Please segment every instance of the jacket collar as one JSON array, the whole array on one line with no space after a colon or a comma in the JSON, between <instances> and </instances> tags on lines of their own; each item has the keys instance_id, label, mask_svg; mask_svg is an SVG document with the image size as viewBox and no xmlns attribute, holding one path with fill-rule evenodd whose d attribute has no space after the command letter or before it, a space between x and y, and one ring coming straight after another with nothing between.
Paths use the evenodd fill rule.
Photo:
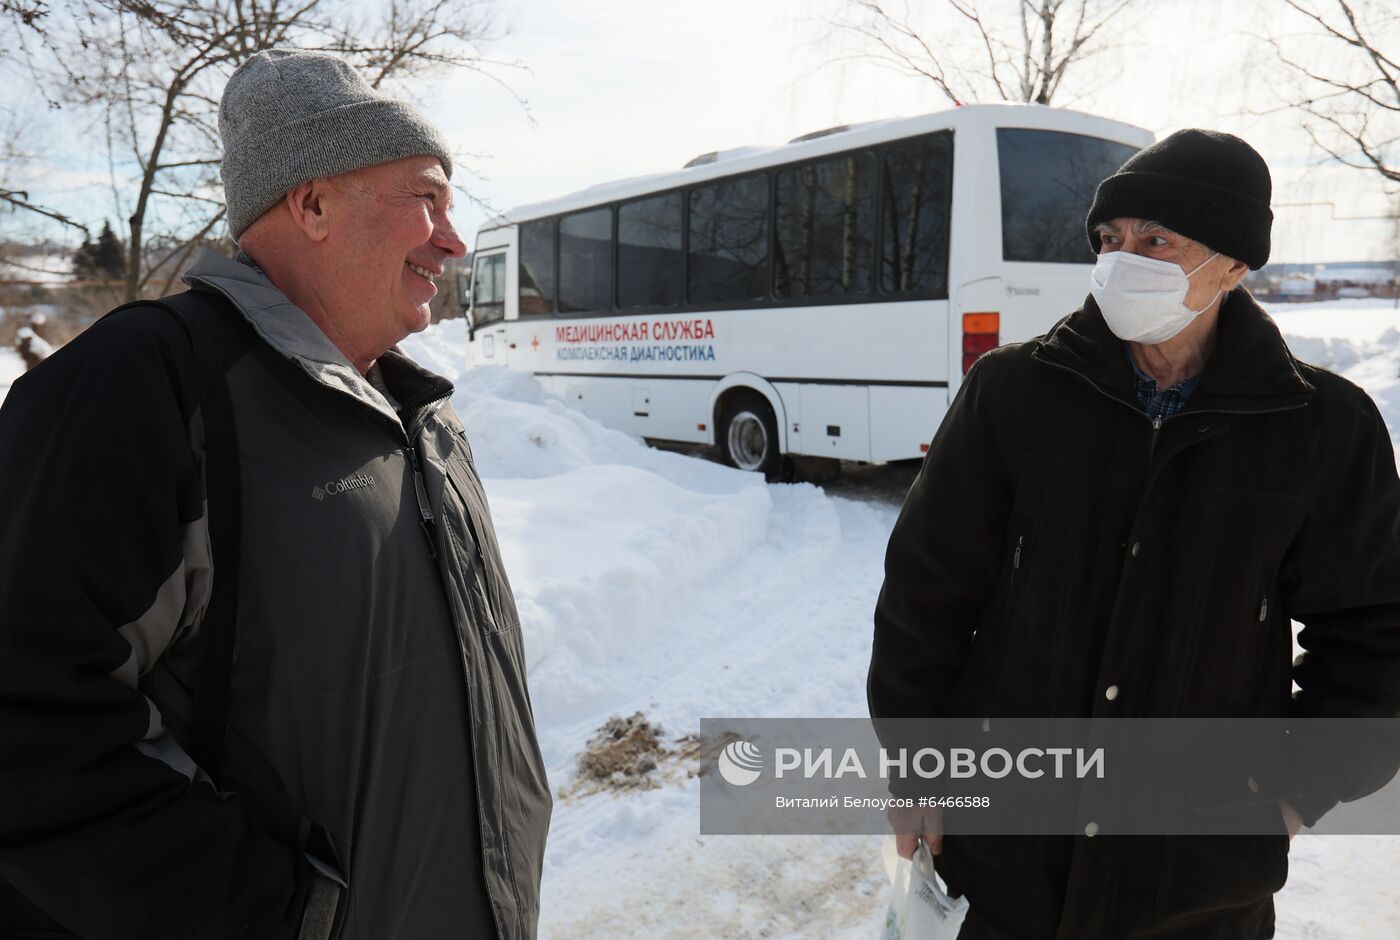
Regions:
<instances>
[{"instance_id":1,"label":"jacket collar","mask_svg":"<svg viewBox=\"0 0 1400 940\"><path fill-rule=\"evenodd\" d=\"M181 278L189 287L217 292L232 302L266 344L299 366L321 384L351 396L397 423L402 423L399 414L379 391L358 371L304 311L297 307L256 267L233 260L207 247ZM394 346L377 360L384 382L405 410L451 395L454 386L447 379L424 369Z\"/></svg>"},{"instance_id":2,"label":"jacket collar","mask_svg":"<svg viewBox=\"0 0 1400 940\"><path fill-rule=\"evenodd\" d=\"M1182 412L1214 411L1256 413L1303 406L1315 389L1303 377L1276 324L1242 286L1227 294L1219 315L1215 346L1202 372L1201 381ZM1105 393L1139 409L1129 365L1124 361L1123 342L1111 333L1093 297L1087 297L1083 307L1057 323L1046 335L1034 341L1033 358L1073 371Z\"/></svg>"}]
</instances>

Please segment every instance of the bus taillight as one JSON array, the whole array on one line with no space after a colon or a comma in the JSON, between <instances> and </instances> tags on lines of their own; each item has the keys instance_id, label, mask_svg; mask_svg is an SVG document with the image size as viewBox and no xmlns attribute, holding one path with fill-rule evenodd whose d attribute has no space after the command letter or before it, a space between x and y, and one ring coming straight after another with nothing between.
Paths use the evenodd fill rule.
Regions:
<instances>
[{"instance_id":1,"label":"bus taillight","mask_svg":"<svg viewBox=\"0 0 1400 940\"><path fill-rule=\"evenodd\" d=\"M999 312L994 312L963 313L962 362L962 370L965 375L978 357L999 345Z\"/></svg>"}]
</instances>

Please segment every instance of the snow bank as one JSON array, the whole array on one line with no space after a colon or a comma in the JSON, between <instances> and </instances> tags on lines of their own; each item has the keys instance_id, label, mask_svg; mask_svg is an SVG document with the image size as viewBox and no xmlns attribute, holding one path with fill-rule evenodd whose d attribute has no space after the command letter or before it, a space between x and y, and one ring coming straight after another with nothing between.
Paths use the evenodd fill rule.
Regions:
<instances>
[{"instance_id":1,"label":"snow bank","mask_svg":"<svg viewBox=\"0 0 1400 940\"><path fill-rule=\"evenodd\" d=\"M1280 326L1291 349L1299 359L1337 372L1366 390L1376 402L1391 434L1393 443L1400 452L1400 312L1391 300L1351 300L1302 305L1273 304L1267 310Z\"/></svg>"},{"instance_id":2,"label":"snow bank","mask_svg":"<svg viewBox=\"0 0 1400 940\"><path fill-rule=\"evenodd\" d=\"M1292 304L1286 303L1270 303L1265 305L1270 315L1286 335L1321 336L1372 341L1389 329L1400 326L1400 311L1393 300L1373 298Z\"/></svg>"},{"instance_id":3,"label":"snow bank","mask_svg":"<svg viewBox=\"0 0 1400 940\"><path fill-rule=\"evenodd\" d=\"M486 480L506 567L518 586L516 593L526 637L535 714L544 723L578 714L604 712L618 700L610 666L624 653L665 656L675 616L723 568L740 560L747 548L763 539L771 502L762 480L738 480L728 493L698 492L645 469L620 463L580 468L551 477Z\"/></svg>"},{"instance_id":4,"label":"snow bank","mask_svg":"<svg viewBox=\"0 0 1400 940\"><path fill-rule=\"evenodd\" d=\"M463 420L488 495L504 559L513 584L525 634L533 703L547 760L561 762L575 753L582 740L572 725L578 715L603 716L633 694L617 665L619 660L666 662L676 651L675 621L683 612L702 603L716 576L736 567L767 537L774 502L761 476L649 447L636 438L608 429L548 394L532 376L500 367L465 368L465 323L447 320L401 344L406 353L457 381L453 403Z\"/></svg>"}]
</instances>

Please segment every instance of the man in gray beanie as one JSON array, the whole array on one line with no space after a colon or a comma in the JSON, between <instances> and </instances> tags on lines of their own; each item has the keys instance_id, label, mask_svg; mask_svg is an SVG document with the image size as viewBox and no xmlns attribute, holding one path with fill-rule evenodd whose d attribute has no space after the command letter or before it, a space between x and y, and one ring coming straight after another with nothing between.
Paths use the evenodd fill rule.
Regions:
<instances>
[{"instance_id":1,"label":"man in gray beanie","mask_svg":"<svg viewBox=\"0 0 1400 940\"><path fill-rule=\"evenodd\" d=\"M0 936L108 938L529 938L535 936L543 851L552 801L533 727L520 622L464 429L450 402L452 384L411 361L394 344L428 324L435 277L466 249L450 222L452 157L442 135L412 107L374 92L347 63L329 55L278 49L252 55L230 78L220 108L224 187L237 260L207 250L186 273L187 293L121 307L14 384L0 413L0 488L15 498L0 535L0 806Z\"/></svg>"},{"instance_id":2,"label":"man in gray beanie","mask_svg":"<svg viewBox=\"0 0 1400 940\"><path fill-rule=\"evenodd\" d=\"M1039 338L987 352L968 372L927 453L890 539L869 671L869 707L874 720L968 718L987 731L1002 718L1113 719L1270 719L1279 730L1307 718L1392 720L1400 709L1400 488L1389 431L1369 396L1349 380L1298 360L1240 281L1268 260L1271 220L1268 166L1247 143L1226 133L1185 129L1139 152L1099 186L1085 229L1097 257L1084 303ZM971 903L959 940L1261 940L1274 936L1273 894L1286 883L1290 839L1338 803L1374 792L1400 767L1394 734L1357 746L1297 733L1279 736L1280 759L1242 767L1191 811L1232 807L1249 826L1205 836L1115 831L1110 801L1088 786L1055 833L983 836L959 830L959 809L912 809L890 814L902 855L927 842L951 891ZM1291 622L1297 620L1303 654L1294 661Z\"/></svg>"}]
</instances>

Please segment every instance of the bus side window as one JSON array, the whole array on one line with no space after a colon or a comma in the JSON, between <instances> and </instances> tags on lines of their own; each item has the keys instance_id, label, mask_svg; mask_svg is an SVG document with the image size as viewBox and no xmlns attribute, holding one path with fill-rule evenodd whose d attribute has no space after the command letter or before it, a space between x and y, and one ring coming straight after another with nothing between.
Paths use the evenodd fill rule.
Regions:
<instances>
[{"instance_id":1,"label":"bus side window","mask_svg":"<svg viewBox=\"0 0 1400 940\"><path fill-rule=\"evenodd\" d=\"M555 313L555 219L546 219L524 223L520 227L519 270L519 312L520 316L549 315Z\"/></svg>"},{"instance_id":2,"label":"bus side window","mask_svg":"<svg viewBox=\"0 0 1400 940\"><path fill-rule=\"evenodd\" d=\"M612 210L606 207L562 216L559 221L559 283L558 308L560 313L606 311L612 307Z\"/></svg>"},{"instance_id":3,"label":"bus side window","mask_svg":"<svg viewBox=\"0 0 1400 940\"><path fill-rule=\"evenodd\" d=\"M690 303L721 303L759 300L767 296L768 222L768 182L766 174L758 173L695 187L690 193L689 230L689 253L687 268L687 298Z\"/></svg>"},{"instance_id":4,"label":"bus side window","mask_svg":"<svg viewBox=\"0 0 1400 940\"><path fill-rule=\"evenodd\" d=\"M943 132L889 146L883 152L884 168L881 198L882 253L880 287L884 293L920 293L946 299L948 288L948 262L950 229L953 145L951 133Z\"/></svg>"},{"instance_id":5,"label":"bus side window","mask_svg":"<svg viewBox=\"0 0 1400 940\"><path fill-rule=\"evenodd\" d=\"M618 208L618 307L625 308L656 306L675 306L682 302L683 274L682 235L682 197L678 191L624 203Z\"/></svg>"},{"instance_id":6,"label":"bus side window","mask_svg":"<svg viewBox=\"0 0 1400 940\"><path fill-rule=\"evenodd\" d=\"M874 235L874 209L873 160L868 154L854 154L780 171L776 178L776 225L773 255L773 284L775 297L835 296L866 293L871 289Z\"/></svg>"}]
</instances>

